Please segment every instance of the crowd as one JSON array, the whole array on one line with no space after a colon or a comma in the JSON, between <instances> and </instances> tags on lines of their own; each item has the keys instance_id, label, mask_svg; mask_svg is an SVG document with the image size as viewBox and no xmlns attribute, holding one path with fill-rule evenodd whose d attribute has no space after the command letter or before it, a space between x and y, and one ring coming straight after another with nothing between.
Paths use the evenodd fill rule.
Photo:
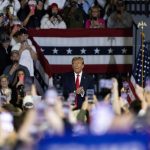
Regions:
<instances>
[{"instance_id":1,"label":"crowd","mask_svg":"<svg viewBox=\"0 0 150 150\"><path fill-rule=\"evenodd\" d=\"M107 133L125 133L130 135L136 133L145 134L149 134L149 130L150 124L149 119L150 107L149 109L150 101L150 80L147 79L145 88L136 85L135 91L139 99L132 101L128 101L129 83L125 81L118 82L116 78L106 79L100 79L99 84L100 95L95 95L94 89L93 78L83 71L84 65L84 61L82 57L74 57L72 60L72 72L64 74L62 79L63 85L63 91L59 90L54 87L49 87L43 96L38 95L33 79L29 76L29 72L23 70L24 66L17 64L16 65L20 66L16 73L11 85L9 82L9 77L3 74L0 78L0 90L1 94L0 107L0 148L17 149L23 148L28 149L33 149L34 146L47 135L50 137L56 136L61 137L68 135L72 137L76 137L89 134L96 135L103 135ZM10 54L18 56L18 51L14 51Z\"/></svg>"},{"instance_id":2,"label":"crowd","mask_svg":"<svg viewBox=\"0 0 150 150\"><path fill-rule=\"evenodd\" d=\"M16 29L17 31L17 26L23 26L29 29L33 28L36 29L43 29L58 28L62 29L75 28L107 28L105 27L112 28L130 28L132 25L132 19L131 15L126 10L125 2L121 0L68 0L64 1L52 0L28 0L30 1L24 0L7 0L5 1L1 1L0 14L0 27L5 28L9 31L12 36Z\"/></svg>"},{"instance_id":3,"label":"crowd","mask_svg":"<svg viewBox=\"0 0 150 150\"><path fill-rule=\"evenodd\" d=\"M101 135L110 132L123 132L132 133L137 132L148 133L150 122L148 121L150 109L149 110L150 85L148 81L145 89L144 89L136 85L136 92L139 98L132 102L127 101L128 87L127 81L121 84L114 78L101 80L99 84L100 91L100 95L95 95L94 90L93 78L85 73L83 71L84 65L84 61L82 57L74 57L72 60L72 64L73 72L64 74L62 81L63 89L62 91L58 90L53 87L48 88L44 95L39 95L39 94L34 83L34 61L38 60L35 46L32 43L28 36L28 29L47 29L54 28L58 29L81 28L131 28L133 20L130 14L126 11L124 2L120 0L66 0L28 0L1 0L0 3L0 73L0 148L15 149L20 149L21 147L25 147L25 149L32 149L35 144L47 134L51 136L62 136L66 134L73 136L78 136L90 133L96 135Z\"/></svg>"}]
</instances>

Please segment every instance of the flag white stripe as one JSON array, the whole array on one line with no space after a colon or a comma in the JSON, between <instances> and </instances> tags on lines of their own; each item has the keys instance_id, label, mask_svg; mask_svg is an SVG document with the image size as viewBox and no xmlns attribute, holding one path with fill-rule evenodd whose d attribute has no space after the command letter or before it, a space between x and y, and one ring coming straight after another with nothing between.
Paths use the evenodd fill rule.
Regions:
<instances>
[{"instance_id":1,"label":"flag white stripe","mask_svg":"<svg viewBox=\"0 0 150 150\"><path fill-rule=\"evenodd\" d=\"M136 82L134 77L133 76L132 74L130 80L134 88L136 87Z\"/></svg>"},{"instance_id":2,"label":"flag white stripe","mask_svg":"<svg viewBox=\"0 0 150 150\"><path fill-rule=\"evenodd\" d=\"M82 56L84 59L85 64L93 64L91 65L98 64L132 64L132 55L124 55L126 56L122 55L101 55L97 56L93 55L94 56L86 55L82 55ZM49 64L64 65L70 65L73 57L74 57L74 55L68 56L64 55L66 56L55 55L51 56L53 55L45 55L46 59L48 60Z\"/></svg>"},{"instance_id":3,"label":"flag white stripe","mask_svg":"<svg viewBox=\"0 0 150 150\"><path fill-rule=\"evenodd\" d=\"M134 101L136 99L131 88L129 86L129 90L128 94L131 101Z\"/></svg>"},{"instance_id":4,"label":"flag white stripe","mask_svg":"<svg viewBox=\"0 0 150 150\"><path fill-rule=\"evenodd\" d=\"M62 37L34 37L34 40L41 46L47 46L47 47L51 46L55 47L76 46L84 47L87 46L87 47L92 45L93 47L96 46L133 46L132 39L134 38L130 37L79 37L81 38L77 37L68 38Z\"/></svg>"}]
</instances>

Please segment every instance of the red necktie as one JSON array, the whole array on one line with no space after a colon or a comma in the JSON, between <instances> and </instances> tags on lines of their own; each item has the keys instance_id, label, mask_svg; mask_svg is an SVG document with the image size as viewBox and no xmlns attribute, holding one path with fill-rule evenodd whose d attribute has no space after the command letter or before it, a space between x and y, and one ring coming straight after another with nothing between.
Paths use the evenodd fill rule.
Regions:
<instances>
[{"instance_id":1,"label":"red necktie","mask_svg":"<svg viewBox=\"0 0 150 150\"><path fill-rule=\"evenodd\" d=\"M75 82L76 86L76 90L80 87L79 78L79 74L77 74L76 83ZM75 104L76 108L77 106L78 95L76 93Z\"/></svg>"},{"instance_id":2,"label":"red necktie","mask_svg":"<svg viewBox=\"0 0 150 150\"><path fill-rule=\"evenodd\" d=\"M77 74L76 83L76 90L80 87L79 80L79 74Z\"/></svg>"}]
</instances>

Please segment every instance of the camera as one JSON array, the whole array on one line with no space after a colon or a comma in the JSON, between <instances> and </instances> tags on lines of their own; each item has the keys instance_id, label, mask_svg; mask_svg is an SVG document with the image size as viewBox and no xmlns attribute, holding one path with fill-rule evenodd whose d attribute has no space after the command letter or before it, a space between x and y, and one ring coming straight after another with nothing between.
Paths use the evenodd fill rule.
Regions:
<instances>
[{"instance_id":1,"label":"camera","mask_svg":"<svg viewBox=\"0 0 150 150\"><path fill-rule=\"evenodd\" d=\"M22 98L23 98L25 94L24 91L24 85L20 85L17 87L18 95Z\"/></svg>"},{"instance_id":2,"label":"camera","mask_svg":"<svg viewBox=\"0 0 150 150\"><path fill-rule=\"evenodd\" d=\"M99 18L95 17L92 17L93 20L97 20Z\"/></svg>"}]
</instances>

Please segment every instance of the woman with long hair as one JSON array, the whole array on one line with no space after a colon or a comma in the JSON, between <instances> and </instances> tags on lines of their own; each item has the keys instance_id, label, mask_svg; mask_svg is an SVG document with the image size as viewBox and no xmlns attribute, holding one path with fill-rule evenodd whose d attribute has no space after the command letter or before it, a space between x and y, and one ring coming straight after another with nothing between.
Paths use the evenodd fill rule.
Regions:
<instances>
[{"instance_id":1,"label":"woman with long hair","mask_svg":"<svg viewBox=\"0 0 150 150\"><path fill-rule=\"evenodd\" d=\"M102 18L100 18L100 8L97 6L94 6L91 8L90 17L91 18L86 21L86 28L105 28L105 20Z\"/></svg>"}]
</instances>

